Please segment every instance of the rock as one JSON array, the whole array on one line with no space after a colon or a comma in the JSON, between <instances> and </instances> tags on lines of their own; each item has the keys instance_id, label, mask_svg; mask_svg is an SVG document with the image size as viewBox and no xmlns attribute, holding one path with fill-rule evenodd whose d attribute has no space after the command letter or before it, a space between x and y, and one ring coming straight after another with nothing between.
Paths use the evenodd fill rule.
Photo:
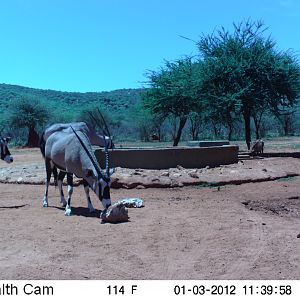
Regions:
<instances>
[{"instance_id":1,"label":"rock","mask_svg":"<svg viewBox=\"0 0 300 300\"><path fill-rule=\"evenodd\" d=\"M297 238L300 238L300 232L297 236Z\"/></svg>"},{"instance_id":2,"label":"rock","mask_svg":"<svg viewBox=\"0 0 300 300\"><path fill-rule=\"evenodd\" d=\"M135 175L142 175L142 173L138 171L136 171L132 174Z\"/></svg>"},{"instance_id":3,"label":"rock","mask_svg":"<svg viewBox=\"0 0 300 300\"><path fill-rule=\"evenodd\" d=\"M116 203L112 205L107 209L103 210L100 215L100 217L103 223L107 222L112 223L124 222L129 220L128 211L123 203Z\"/></svg>"},{"instance_id":4,"label":"rock","mask_svg":"<svg viewBox=\"0 0 300 300\"><path fill-rule=\"evenodd\" d=\"M137 184L136 189L145 189L145 186L141 185L138 185Z\"/></svg>"},{"instance_id":5,"label":"rock","mask_svg":"<svg viewBox=\"0 0 300 300\"><path fill-rule=\"evenodd\" d=\"M197 178L195 179L199 178L199 174L198 176L197 171L192 171L188 173L189 176L193 178Z\"/></svg>"},{"instance_id":6,"label":"rock","mask_svg":"<svg viewBox=\"0 0 300 300\"><path fill-rule=\"evenodd\" d=\"M171 175L173 176L171 177L177 178L182 176L183 175L179 173L175 173Z\"/></svg>"},{"instance_id":7,"label":"rock","mask_svg":"<svg viewBox=\"0 0 300 300\"><path fill-rule=\"evenodd\" d=\"M151 182L159 182L160 181L158 177L155 177L151 179Z\"/></svg>"},{"instance_id":8,"label":"rock","mask_svg":"<svg viewBox=\"0 0 300 300\"><path fill-rule=\"evenodd\" d=\"M250 201L248 200L246 201L245 201L240 202L246 206L248 205Z\"/></svg>"}]
</instances>

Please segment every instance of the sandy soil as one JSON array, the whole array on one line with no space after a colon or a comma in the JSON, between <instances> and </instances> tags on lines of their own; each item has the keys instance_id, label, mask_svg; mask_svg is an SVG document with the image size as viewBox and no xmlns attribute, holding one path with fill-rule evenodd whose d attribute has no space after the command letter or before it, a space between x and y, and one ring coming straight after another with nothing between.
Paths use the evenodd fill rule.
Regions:
<instances>
[{"instance_id":1,"label":"sandy soil","mask_svg":"<svg viewBox=\"0 0 300 300\"><path fill-rule=\"evenodd\" d=\"M58 191L50 187L49 208L42 208L43 185L19 184L0 184L0 224L1 232L0 255L0 279L300 279L300 176L295 176L277 180L270 178L270 181L234 185L230 184L219 187L190 186L169 188L125 189L112 189L111 194L113 201L128 197L139 197L145 201L145 208L129 208L130 222L116 224L101 224L99 217L101 206L93 194L92 199L97 210L95 214L90 215L86 207L85 195L82 186L75 187L72 200L73 216L65 218L63 210L60 206ZM283 169L300 170L300 159L280 158L276 159L250 160L247 164L248 173L259 164L261 170L268 169L273 164L281 165ZM35 162L34 153L20 151L16 166ZM208 170L212 181L220 174L220 168ZM7 167L0 161L0 168ZM245 165L239 164L240 168L245 169Z\"/></svg>"}]
</instances>

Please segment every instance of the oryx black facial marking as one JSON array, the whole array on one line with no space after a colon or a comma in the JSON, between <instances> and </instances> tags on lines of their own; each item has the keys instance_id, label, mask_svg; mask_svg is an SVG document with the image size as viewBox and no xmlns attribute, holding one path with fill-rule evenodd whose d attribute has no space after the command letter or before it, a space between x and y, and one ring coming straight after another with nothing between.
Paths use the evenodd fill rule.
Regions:
<instances>
[{"instance_id":1,"label":"oryx black facial marking","mask_svg":"<svg viewBox=\"0 0 300 300\"><path fill-rule=\"evenodd\" d=\"M0 138L1 158L1 160L3 160L8 163L12 163L13 161L13 157L12 157L7 145L8 145L9 139L10 138Z\"/></svg>"}]
</instances>

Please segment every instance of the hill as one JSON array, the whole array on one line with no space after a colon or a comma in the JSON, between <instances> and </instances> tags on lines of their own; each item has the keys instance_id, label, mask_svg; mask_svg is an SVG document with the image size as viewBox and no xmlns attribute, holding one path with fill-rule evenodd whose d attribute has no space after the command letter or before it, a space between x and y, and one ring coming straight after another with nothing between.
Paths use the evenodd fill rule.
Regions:
<instances>
[{"instance_id":1,"label":"hill","mask_svg":"<svg viewBox=\"0 0 300 300\"><path fill-rule=\"evenodd\" d=\"M16 85L0 84L0 117L8 108L11 102L22 97L23 96L34 97L44 101L55 110L60 110L60 112L69 111L71 107L75 111L79 110L90 105L99 105L99 108L103 107L105 110L123 114L130 108L136 105L140 100L140 96L142 89L123 89L106 92L89 92L85 93L73 92L64 92L52 90L47 90L31 88Z\"/></svg>"}]
</instances>

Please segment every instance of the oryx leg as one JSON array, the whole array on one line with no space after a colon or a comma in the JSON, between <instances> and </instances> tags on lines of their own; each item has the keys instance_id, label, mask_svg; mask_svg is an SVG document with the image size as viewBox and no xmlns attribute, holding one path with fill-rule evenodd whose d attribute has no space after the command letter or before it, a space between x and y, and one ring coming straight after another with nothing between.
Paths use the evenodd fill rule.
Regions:
<instances>
[{"instance_id":1,"label":"oryx leg","mask_svg":"<svg viewBox=\"0 0 300 300\"><path fill-rule=\"evenodd\" d=\"M61 199L60 202L64 208L66 206L67 202L65 199L63 189L63 181L65 177L66 173L67 172L61 171L60 171L58 175L58 182L57 182L60 194Z\"/></svg>"},{"instance_id":2,"label":"oryx leg","mask_svg":"<svg viewBox=\"0 0 300 300\"><path fill-rule=\"evenodd\" d=\"M66 206L65 210L65 214L66 216L70 216L72 212L71 209L71 198L73 191L73 174L71 173L67 173L67 177L68 191L68 197Z\"/></svg>"},{"instance_id":3,"label":"oryx leg","mask_svg":"<svg viewBox=\"0 0 300 300\"><path fill-rule=\"evenodd\" d=\"M45 160L46 174L45 191L43 201L43 207L48 207L48 190L50 182L52 170L51 161L50 159L46 158Z\"/></svg>"},{"instance_id":4,"label":"oryx leg","mask_svg":"<svg viewBox=\"0 0 300 300\"><path fill-rule=\"evenodd\" d=\"M92 204L89 194L89 186L87 182L88 181L83 180L84 189L86 194L88 208L90 213L94 212L95 210Z\"/></svg>"}]
</instances>

